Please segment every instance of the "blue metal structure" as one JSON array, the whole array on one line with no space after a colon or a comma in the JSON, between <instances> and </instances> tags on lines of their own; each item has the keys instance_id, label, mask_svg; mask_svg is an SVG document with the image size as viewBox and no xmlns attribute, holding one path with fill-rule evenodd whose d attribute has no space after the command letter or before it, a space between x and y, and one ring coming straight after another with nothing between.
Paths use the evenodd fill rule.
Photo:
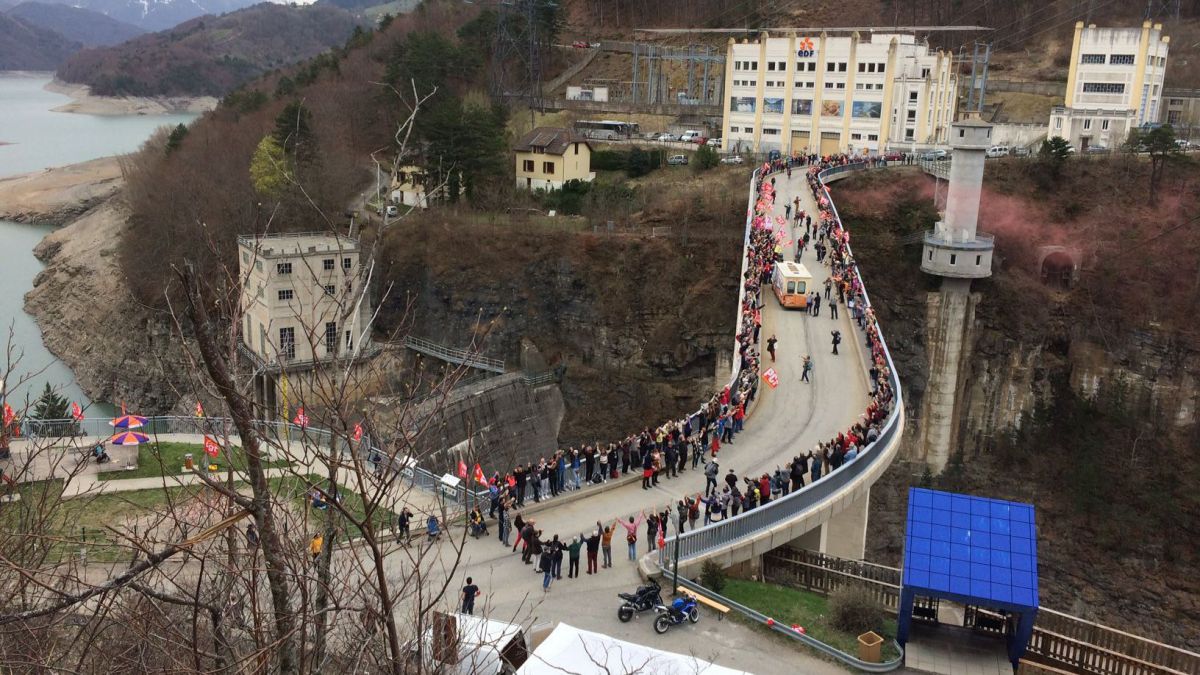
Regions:
<instances>
[{"instance_id":1,"label":"blue metal structure","mask_svg":"<svg viewBox=\"0 0 1200 675\"><path fill-rule=\"evenodd\" d=\"M1033 505L911 487L909 495L897 636L900 645L907 643L915 597L922 596L944 599L1006 612L1017 617L1016 627L1009 632L1008 654L1014 666L1024 653L1031 637L1039 606L1035 514Z\"/></svg>"}]
</instances>

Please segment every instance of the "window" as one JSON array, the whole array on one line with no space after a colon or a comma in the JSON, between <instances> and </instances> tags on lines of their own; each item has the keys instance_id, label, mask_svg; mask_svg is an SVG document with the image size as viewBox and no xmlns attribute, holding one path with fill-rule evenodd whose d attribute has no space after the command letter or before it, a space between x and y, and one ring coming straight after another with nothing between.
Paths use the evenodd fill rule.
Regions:
<instances>
[{"instance_id":1,"label":"window","mask_svg":"<svg viewBox=\"0 0 1200 675\"><path fill-rule=\"evenodd\" d=\"M836 84L836 88L839 89L845 89L845 83L843 82L839 82L837 83Z\"/></svg>"},{"instance_id":2,"label":"window","mask_svg":"<svg viewBox=\"0 0 1200 675\"><path fill-rule=\"evenodd\" d=\"M277 274L282 275L290 275L292 272L292 263L288 262L284 262L280 263L277 263Z\"/></svg>"},{"instance_id":3,"label":"window","mask_svg":"<svg viewBox=\"0 0 1200 675\"><path fill-rule=\"evenodd\" d=\"M934 253L933 249L929 249L928 252L928 260L932 261Z\"/></svg>"},{"instance_id":4,"label":"window","mask_svg":"<svg viewBox=\"0 0 1200 675\"><path fill-rule=\"evenodd\" d=\"M914 140L914 129L910 128L905 130L905 140Z\"/></svg>"},{"instance_id":5,"label":"window","mask_svg":"<svg viewBox=\"0 0 1200 675\"><path fill-rule=\"evenodd\" d=\"M242 262L248 264L249 262L249 256L248 252L243 251L242 254Z\"/></svg>"},{"instance_id":6,"label":"window","mask_svg":"<svg viewBox=\"0 0 1200 675\"><path fill-rule=\"evenodd\" d=\"M776 69L776 62L771 61L773 62L767 62L767 70L770 71L775 71Z\"/></svg>"},{"instance_id":7,"label":"window","mask_svg":"<svg viewBox=\"0 0 1200 675\"><path fill-rule=\"evenodd\" d=\"M851 136L851 140L860 140L863 138L862 137L861 133L852 133Z\"/></svg>"},{"instance_id":8,"label":"window","mask_svg":"<svg viewBox=\"0 0 1200 675\"><path fill-rule=\"evenodd\" d=\"M335 296L336 292L336 287L333 285L324 285L324 291L325 295L330 297Z\"/></svg>"},{"instance_id":9,"label":"window","mask_svg":"<svg viewBox=\"0 0 1200 675\"><path fill-rule=\"evenodd\" d=\"M858 72L861 73L867 72L866 68L868 64L860 62L858 65ZM874 68L873 64L871 64L871 71L873 72Z\"/></svg>"},{"instance_id":10,"label":"window","mask_svg":"<svg viewBox=\"0 0 1200 675\"><path fill-rule=\"evenodd\" d=\"M525 172L532 173L534 170L534 160L523 160L522 166L522 170Z\"/></svg>"},{"instance_id":11,"label":"window","mask_svg":"<svg viewBox=\"0 0 1200 675\"><path fill-rule=\"evenodd\" d=\"M255 260L255 267L257 271L263 271L263 264L261 260L257 260L256 262Z\"/></svg>"},{"instance_id":12,"label":"window","mask_svg":"<svg viewBox=\"0 0 1200 675\"><path fill-rule=\"evenodd\" d=\"M1108 119L1104 119L1101 123L1101 128L1103 131L1107 131L1109 129L1109 125L1110 121Z\"/></svg>"},{"instance_id":13,"label":"window","mask_svg":"<svg viewBox=\"0 0 1200 675\"><path fill-rule=\"evenodd\" d=\"M733 133L738 133L739 131L739 127L735 126L731 126L730 128L730 132Z\"/></svg>"},{"instance_id":14,"label":"window","mask_svg":"<svg viewBox=\"0 0 1200 675\"><path fill-rule=\"evenodd\" d=\"M1135 65L1135 55L1131 54L1112 54L1109 58L1109 65Z\"/></svg>"},{"instance_id":15,"label":"window","mask_svg":"<svg viewBox=\"0 0 1200 675\"><path fill-rule=\"evenodd\" d=\"M1057 130L1061 130L1062 126L1062 118L1056 118L1055 121L1055 129Z\"/></svg>"},{"instance_id":16,"label":"window","mask_svg":"<svg viewBox=\"0 0 1200 675\"><path fill-rule=\"evenodd\" d=\"M846 72L847 70L847 65L849 65L845 62L840 62L838 65L838 71L841 72Z\"/></svg>"},{"instance_id":17,"label":"window","mask_svg":"<svg viewBox=\"0 0 1200 675\"><path fill-rule=\"evenodd\" d=\"M1083 93L1122 94L1125 92L1125 83L1120 83L1085 82L1083 85Z\"/></svg>"},{"instance_id":18,"label":"window","mask_svg":"<svg viewBox=\"0 0 1200 675\"><path fill-rule=\"evenodd\" d=\"M915 121L916 119L916 110L908 110L907 113L907 120L910 121Z\"/></svg>"},{"instance_id":19,"label":"window","mask_svg":"<svg viewBox=\"0 0 1200 675\"><path fill-rule=\"evenodd\" d=\"M353 349L353 339L351 331L347 330L345 333L345 346L348 351Z\"/></svg>"},{"instance_id":20,"label":"window","mask_svg":"<svg viewBox=\"0 0 1200 675\"><path fill-rule=\"evenodd\" d=\"M335 259L323 259L323 270L327 271L331 271L335 269Z\"/></svg>"},{"instance_id":21,"label":"window","mask_svg":"<svg viewBox=\"0 0 1200 675\"><path fill-rule=\"evenodd\" d=\"M294 291L291 289L282 289L277 292L279 302L280 301L291 301L294 297Z\"/></svg>"},{"instance_id":22,"label":"window","mask_svg":"<svg viewBox=\"0 0 1200 675\"><path fill-rule=\"evenodd\" d=\"M830 81L826 81L824 84L824 88L827 89L833 89L834 87L834 83Z\"/></svg>"},{"instance_id":23,"label":"window","mask_svg":"<svg viewBox=\"0 0 1200 675\"><path fill-rule=\"evenodd\" d=\"M1083 130L1090 130L1092 125L1091 124L1092 120L1090 119L1084 119L1083 122Z\"/></svg>"},{"instance_id":24,"label":"window","mask_svg":"<svg viewBox=\"0 0 1200 675\"><path fill-rule=\"evenodd\" d=\"M289 360L294 359L296 355L295 344L295 329L291 327L279 328L279 351L282 358Z\"/></svg>"},{"instance_id":25,"label":"window","mask_svg":"<svg viewBox=\"0 0 1200 675\"><path fill-rule=\"evenodd\" d=\"M916 91L911 91L913 92L909 92L909 99L908 97L909 102L917 102L918 98L918 92Z\"/></svg>"},{"instance_id":26,"label":"window","mask_svg":"<svg viewBox=\"0 0 1200 675\"><path fill-rule=\"evenodd\" d=\"M327 322L325 325L325 348L327 355L336 355L338 334L336 322Z\"/></svg>"},{"instance_id":27,"label":"window","mask_svg":"<svg viewBox=\"0 0 1200 675\"><path fill-rule=\"evenodd\" d=\"M876 134L868 134L868 138L867 136L868 141L878 141L878 135Z\"/></svg>"},{"instance_id":28,"label":"window","mask_svg":"<svg viewBox=\"0 0 1200 675\"><path fill-rule=\"evenodd\" d=\"M827 68L827 72L835 72L837 64L833 62L827 62L826 64Z\"/></svg>"},{"instance_id":29,"label":"window","mask_svg":"<svg viewBox=\"0 0 1200 675\"><path fill-rule=\"evenodd\" d=\"M930 74L930 69L928 68L923 68L921 72L921 78L924 79L928 79Z\"/></svg>"},{"instance_id":30,"label":"window","mask_svg":"<svg viewBox=\"0 0 1200 675\"><path fill-rule=\"evenodd\" d=\"M770 128L764 127L762 130L763 135L778 135L780 132L780 130L775 128Z\"/></svg>"},{"instance_id":31,"label":"window","mask_svg":"<svg viewBox=\"0 0 1200 675\"><path fill-rule=\"evenodd\" d=\"M579 154L579 143L574 143L573 146L574 150L574 154L577 155Z\"/></svg>"},{"instance_id":32,"label":"window","mask_svg":"<svg viewBox=\"0 0 1200 675\"><path fill-rule=\"evenodd\" d=\"M742 62L740 61L735 61L735 70L742 70Z\"/></svg>"},{"instance_id":33,"label":"window","mask_svg":"<svg viewBox=\"0 0 1200 675\"><path fill-rule=\"evenodd\" d=\"M956 254L950 254L950 258L949 263L951 265L956 265Z\"/></svg>"},{"instance_id":34,"label":"window","mask_svg":"<svg viewBox=\"0 0 1200 675\"><path fill-rule=\"evenodd\" d=\"M977 254L975 263L978 267L981 263L982 256Z\"/></svg>"},{"instance_id":35,"label":"window","mask_svg":"<svg viewBox=\"0 0 1200 675\"><path fill-rule=\"evenodd\" d=\"M543 173L549 174L553 174L555 170L555 166L554 162L543 162L543 166L542 169Z\"/></svg>"},{"instance_id":36,"label":"window","mask_svg":"<svg viewBox=\"0 0 1200 675\"><path fill-rule=\"evenodd\" d=\"M1082 64L1105 64L1105 56L1102 54L1082 54L1080 62Z\"/></svg>"},{"instance_id":37,"label":"window","mask_svg":"<svg viewBox=\"0 0 1200 675\"><path fill-rule=\"evenodd\" d=\"M1168 111L1167 118L1167 123L1173 125L1178 125L1180 122L1181 114L1181 110L1172 110Z\"/></svg>"},{"instance_id":38,"label":"window","mask_svg":"<svg viewBox=\"0 0 1200 675\"><path fill-rule=\"evenodd\" d=\"M749 69L752 70L757 70L758 68L758 62L756 61L750 61L748 63L750 67Z\"/></svg>"},{"instance_id":39,"label":"window","mask_svg":"<svg viewBox=\"0 0 1200 675\"><path fill-rule=\"evenodd\" d=\"M343 270L350 270L352 267L352 259L349 257L344 257L342 260L342 266Z\"/></svg>"},{"instance_id":40,"label":"window","mask_svg":"<svg viewBox=\"0 0 1200 675\"><path fill-rule=\"evenodd\" d=\"M884 73L886 69L886 63L877 63L877 71L875 72Z\"/></svg>"}]
</instances>

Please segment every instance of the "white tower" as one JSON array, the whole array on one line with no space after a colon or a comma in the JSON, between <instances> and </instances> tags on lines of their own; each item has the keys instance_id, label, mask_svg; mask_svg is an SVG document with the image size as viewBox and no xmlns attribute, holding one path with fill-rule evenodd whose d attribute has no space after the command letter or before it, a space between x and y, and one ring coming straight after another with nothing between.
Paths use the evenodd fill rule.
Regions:
<instances>
[{"instance_id":1,"label":"white tower","mask_svg":"<svg viewBox=\"0 0 1200 675\"><path fill-rule=\"evenodd\" d=\"M943 219L925 234L921 265L923 272L942 277L941 290L928 296L926 347L929 360L929 379L922 405L917 454L936 472L943 471L959 441L958 403L961 392L962 371L969 369L974 312L979 296L970 292L971 279L990 277L994 237L977 232L977 224L986 151L992 144L991 125L976 119L967 119L951 124L950 144L953 151L947 200Z\"/></svg>"},{"instance_id":2,"label":"white tower","mask_svg":"<svg viewBox=\"0 0 1200 675\"><path fill-rule=\"evenodd\" d=\"M943 220L937 223L933 231L926 233L922 257L922 271L939 276L962 279L984 278L990 276L993 241L991 235L981 235L976 231L986 150L992 145L992 126L975 118L952 123L950 144L953 152L950 170L949 188Z\"/></svg>"}]
</instances>

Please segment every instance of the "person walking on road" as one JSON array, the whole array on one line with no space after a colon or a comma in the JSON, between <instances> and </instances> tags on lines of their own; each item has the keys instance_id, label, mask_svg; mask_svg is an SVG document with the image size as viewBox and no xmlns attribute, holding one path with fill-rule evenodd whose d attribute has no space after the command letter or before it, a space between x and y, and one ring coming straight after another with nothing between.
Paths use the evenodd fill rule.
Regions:
<instances>
[{"instance_id":1,"label":"person walking on road","mask_svg":"<svg viewBox=\"0 0 1200 675\"><path fill-rule=\"evenodd\" d=\"M807 355L803 358L802 371L802 375L801 382L811 382L809 375L813 367L811 356Z\"/></svg>"},{"instance_id":2,"label":"person walking on road","mask_svg":"<svg viewBox=\"0 0 1200 675\"><path fill-rule=\"evenodd\" d=\"M767 350L771 357L772 362L776 362L776 356L775 347L778 341L773 333L767 341Z\"/></svg>"},{"instance_id":3,"label":"person walking on road","mask_svg":"<svg viewBox=\"0 0 1200 675\"><path fill-rule=\"evenodd\" d=\"M832 353L834 355L839 355L838 346L841 341L841 336L840 331L835 330L831 331Z\"/></svg>"},{"instance_id":4,"label":"person walking on road","mask_svg":"<svg viewBox=\"0 0 1200 675\"><path fill-rule=\"evenodd\" d=\"M719 471L719 462L715 457L706 465L705 470L706 483L705 492L706 496L716 492L717 488L717 478Z\"/></svg>"},{"instance_id":5,"label":"person walking on road","mask_svg":"<svg viewBox=\"0 0 1200 675\"><path fill-rule=\"evenodd\" d=\"M462 590L462 613L470 615L473 615L475 598L482 594L477 585L474 584L472 577L467 577L465 585Z\"/></svg>"},{"instance_id":6,"label":"person walking on road","mask_svg":"<svg viewBox=\"0 0 1200 675\"><path fill-rule=\"evenodd\" d=\"M831 320L838 320L838 301L835 299L829 302L830 316Z\"/></svg>"}]
</instances>

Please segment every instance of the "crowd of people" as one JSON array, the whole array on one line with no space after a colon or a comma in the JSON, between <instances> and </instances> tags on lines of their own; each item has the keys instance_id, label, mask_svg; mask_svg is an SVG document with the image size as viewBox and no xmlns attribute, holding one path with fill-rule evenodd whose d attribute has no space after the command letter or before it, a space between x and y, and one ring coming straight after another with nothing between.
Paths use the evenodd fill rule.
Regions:
<instances>
[{"instance_id":1,"label":"crowd of people","mask_svg":"<svg viewBox=\"0 0 1200 675\"><path fill-rule=\"evenodd\" d=\"M496 520L498 540L536 569L546 592L561 575L565 557L568 578L578 577L581 558L587 557L586 575L612 566L612 540L624 536L629 560L636 561L639 533L644 524L648 550L660 549L670 531L680 533L709 525L768 504L826 476L855 459L878 438L895 401L889 368L873 310L869 307L849 245L849 234L834 213L819 175L824 169L863 160L844 156L811 156L774 160L763 165L756 182L756 197L745 247L745 269L737 333L738 368L732 382L693 414L629 436L619 442L571 447L488 480L487 514L478 506L467 519L474 537L489 535L488 520ZM805 214L805 243L810 237L821 252L819 263L830 268L824 301L832 308L843 304L861 330L870 358L870 402L861 418L848 428L772 471L758 476L739 476L732 468L721 475L721 452L744 428L747 407L755 398L759 385L763 295L788 239L787 218L774 215L776 194L773 174L789 173L801 166L819 209L814 227L811 214ZM593 524L578 534L548 535L521 511L530 500L537 503L586 486L640 473L642 488L648 490L689 470L699 471L703 463L704 490L661 508ZM806 356L803 377L807 381L812 359ZM834 354L841 334L834 331Z\"/></svg>"}]
</instances>

